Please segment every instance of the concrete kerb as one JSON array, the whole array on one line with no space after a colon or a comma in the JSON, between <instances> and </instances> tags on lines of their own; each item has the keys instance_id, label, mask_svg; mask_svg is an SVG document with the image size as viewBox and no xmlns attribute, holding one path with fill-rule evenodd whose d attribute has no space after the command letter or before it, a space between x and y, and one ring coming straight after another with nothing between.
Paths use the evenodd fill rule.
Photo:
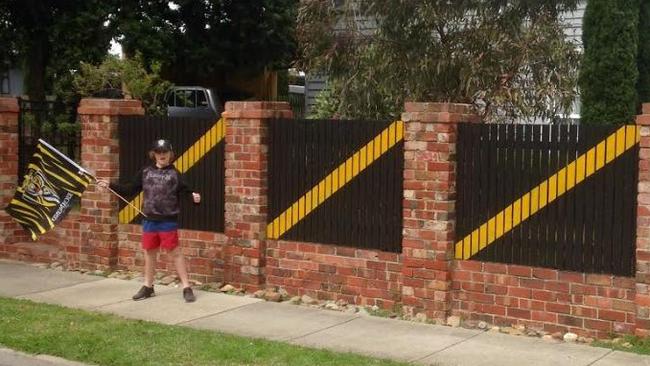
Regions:
<instances>
[{"instance_id":1,"label":"concrete kerb","mask_svg":"<svg viewBox=\"0 0 650 366\"><path fill-rule=\"evenodd\" d=\"M32 355L24 353L1 347L0 348L0 366L85 366L85 364L67 360L57 357L46 355Z\"/></svg>"}]
</instances>

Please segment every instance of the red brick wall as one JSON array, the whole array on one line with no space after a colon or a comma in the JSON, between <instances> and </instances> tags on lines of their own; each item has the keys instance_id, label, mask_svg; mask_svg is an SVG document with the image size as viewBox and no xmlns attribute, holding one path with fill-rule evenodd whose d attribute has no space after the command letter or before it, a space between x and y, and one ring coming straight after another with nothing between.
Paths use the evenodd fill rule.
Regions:
<instances>
[{"instance_id":1,"label":"red brick wall","mask_svg":"<svg viewBox=\"0 0 650 366\"><path fill-rule=\"evenodd\" d=\"M187 262L188 270L191 279L204 283L211 282L220 282L224 280L224 263L223 254L227 239L224 234L219 233L185 230L179 230L179 241ZM132 224L120 224L118 232L119 244L117 269L142 271L144 264L143 252L141 248L141 226ZM175 273L176 270L171 258L167 256L165 252L161 250L157 270L165 272Z\"/></svg>"},{"instance_id":2,"label":"red brick wall","mask_svg":"<svg viewBox=\"0 0 650 366\"><path fill-rule=\"evenodd\" d=\"M292 113L287 102L227 102L223 116L226 120L225 193L225 233L229 239L225 251L225 281L249 290L259 289L265 282L265 266L267 203L267 159L268 152L267 141L268 129L267 120L273 118L292 118Z\"/></svg>"},{"instance_id":3,"label":"red brick wall","mask_svg":"<svg viewBox=\"0 0 650 366\"><path fill-rule=\"evenodd\" d=\"M282 287L293 295L307 294L318 299L341 299L360 305L376 305L386 309L402 304L409 313L425 313L429 318L439 320L454 315L501 325L521 324L548 331L572 331L585 336L604 337L610 332L647 335L650 328L650 177L650 104L636 122L642 126L637 231L637 277L631 278L585 274L541 268L470 261L453 260L455 185L455 158L456 122L477 120L465 105L430 103L407 103L402 117L405 123L404 218L403 253L399 254L322 244L266 240L267 118L292 116L286 103L260 102L228 103L224 116L227 120L226 151L226 234L180 230L181 241L192 278L201 282L224 281L251 291L267 284ZM60 248L48 254L50 259L63 257L72 267L140 269L143 264L140 242L141 230L138 225L117 225L117 200L110 194L97 191L92 186L84 195L80 212L71 214L58 228L43 237L41 244ZM136 101L84 101L80 110L83 126L82 153L83 165L95 171L100 178L117 179L119 146L116 138L117 115L142 113ZM0 98L0 154L12 162L11 128L3 124L15 114L3 117ZM12 178L7 176L13 166L0 164L0 180L5 196ZM21 256L13 246L4 244L0 241L0 256ZM173 272L173 265L163 256L159 269Z\"/></svg>"},{"instance_id":4,"label":"red brick wall","mask_svg":"<svg viewBox=\"0 0 650 366\"><path fill-rule=\"evenodd\" d=\"M473 115L469 105L442 103L406 103L402 119L405 123L404 146L403 251L403 273L402 300L408 313L426 313L427 317L444 322L449 312L451 304L451 280L450 273L453 255L455 228L454 216L456 187L455 162L457 122L473 122L478 120L477 116Z\"/></svg>"},{"instance_id":5,"label":"red brick wall","mask_svg":"<svg viewBox=\"0 0 650 366\"><path fill-rule=\"evenodd\" d=\"M636 303L637 307L636 318L636 333L641 336L646 336L650 335L650 102L643 105L642 115L637 116L637 123L640 127L641 136L639 158L639 175L637 205L637 240L636 263L637 274L636 275L637 282L636 287Z\"/></svg>"},{"instance_id":6,"label":"red brick wall","mask_svg":"<svg viewBox=\"0 0 650 366\"><path fill-rule=\"evenodd\" d=\"M117 180L119 173L119 142L117 136L117 126L120 115L143 115L144 111L139 100L83 99L78 109L78 113L81 123L81 165L96 175L97 178L112 181ZM112 268L117 265L119 243L117 231L118 222L117 218L118 198L106 190L100 190L92 183L82 197L79 221L80 221L79 260L83 267L93 269L103 269ZM77 251L73 247L69 250Z\"/></svg>"},{"instance_id":7,"label":"red brick wall","mask_svg":"<svg viewBox=\"0 0 650 366\"><path fill-rule=\"evenodd\" d=\"M522 324L532 328L552 332L570 332L589 337L605 337L612 333L633 333L635 325L635 280L630 278L562 271L544 268L473 261L458 261L452 274L453 292L453 302L452 313L468 319L485 321L489 323L499 325Z\"/></svg>"},{"instance_id":8,"label":"red brick wall","mask_svg":"<svg viewBox=\"0 0 650 366\"><path fill-rule=\"evenodd\" d=\"M314 298L324 300L334 300L343 299L349 303L370 306L375 305L389 310L401 300L401 277L402 265L400 255L381 251L360 249L322 244L268 240L267 245L266 280L267 284L281 287L293 295L308 295Z\"/></svg>"},{"instance_id":9,"label":"red brick wall","mask_svg":"<svg viewBox=\"0 0 650 366\"><path fill-rule=\"evenodd\" d=\"M0 207L4 208L10 201L14 194L17 183L18 163L18 119L19 107L16 98L0 98ZM22 229L6 214L4 210L0 210L0 251L12 251L10 244L26 239L27 237Z\"/></svg>"}]
</instances>

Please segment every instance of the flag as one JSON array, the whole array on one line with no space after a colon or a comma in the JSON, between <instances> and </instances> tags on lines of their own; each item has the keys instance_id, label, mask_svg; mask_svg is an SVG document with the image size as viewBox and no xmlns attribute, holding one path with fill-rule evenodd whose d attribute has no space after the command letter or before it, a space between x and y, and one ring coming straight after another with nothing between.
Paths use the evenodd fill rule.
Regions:
<instances>
[{"instance_id":1,"label":"flag","mask_svg":"<svg viewBox=\"0 0 650 366\"><path fill-rule=\"evenodd\" d=\"M39 142L28 166L22 185L18 187L12 200L5 209L7 213L30 233L33 240L51 229L65 217L73 206L79 201L88 184L94 180L93 175L43 140L39 139Z\"/></svg>"}]
</instances>

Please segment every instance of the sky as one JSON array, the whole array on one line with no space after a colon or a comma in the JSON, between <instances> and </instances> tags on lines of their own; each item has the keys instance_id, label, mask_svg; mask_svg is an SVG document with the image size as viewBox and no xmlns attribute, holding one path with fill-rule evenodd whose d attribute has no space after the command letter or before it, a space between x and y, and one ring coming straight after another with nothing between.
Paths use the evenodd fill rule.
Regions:
<instances>
[{"instance_id":1,"label":"sky","mask_svg":"<svg viewBox=\"0 0 650 366\"><path fill-rule=\"evenodd\" d=\"M114 39L112 40L111 41L111 46L109 50L109 53L113 55L119 56L121 59L122 55L122 49L121 44L120 44Z\"/></svg>"}]
</instances>

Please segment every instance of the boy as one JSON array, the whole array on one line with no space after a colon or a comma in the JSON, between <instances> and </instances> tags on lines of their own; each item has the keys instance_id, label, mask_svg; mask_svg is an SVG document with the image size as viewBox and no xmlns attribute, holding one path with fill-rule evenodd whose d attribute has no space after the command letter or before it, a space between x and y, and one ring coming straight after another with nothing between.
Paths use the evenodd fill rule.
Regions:
<instances>
[{"instance_id":1,"label":"boy","mask_svg":"<svg viewBox=\"0 0 650 366\"><path fill-rule=\"evenodd\" d=\"M144 278L144 284L141 288L132 298L136 301L146 299L155 295L153 285L157 256L159 248L165 249L173 257L176 269L183 286L183 296L186 302L194 302L195 298L189 282L185 260L181 250L178 246L178 228L179 198L180 194L190 194L194 203L199 203L201 199L200 194L191 191L182 178L181 174L172 164L174 154L171 143L166 140L162 139L154 142L149 152L149 156L154 163L143 168L130 184L122 185L99 180L98 185L105 188L107 186L122 195L131 195L143 190L144 195L143 212L147 217L143 219L142 247L145 253Z\"/></svg>"}]
</instances>

